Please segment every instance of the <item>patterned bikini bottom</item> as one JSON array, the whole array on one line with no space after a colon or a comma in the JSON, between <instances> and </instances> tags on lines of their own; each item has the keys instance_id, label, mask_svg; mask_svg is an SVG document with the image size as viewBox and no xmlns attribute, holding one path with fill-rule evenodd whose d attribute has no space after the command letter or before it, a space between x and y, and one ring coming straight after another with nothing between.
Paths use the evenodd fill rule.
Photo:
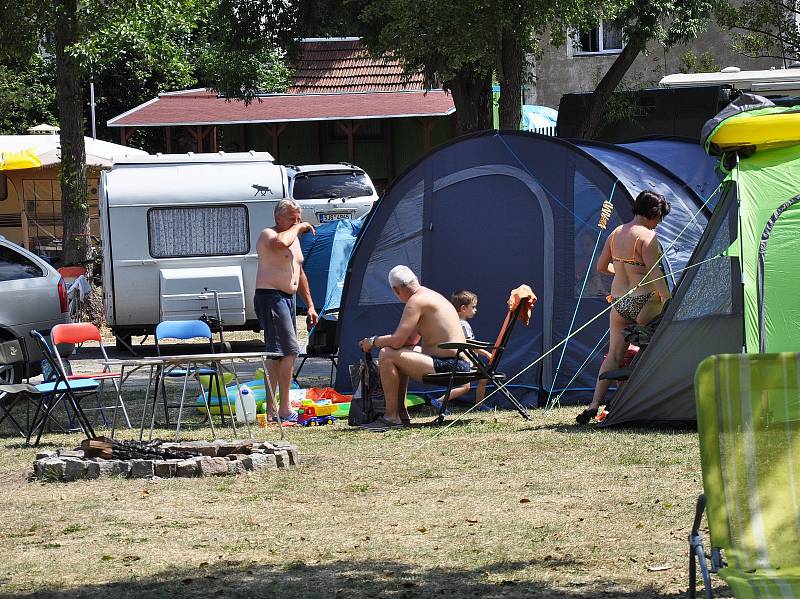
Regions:
<instances>
[{"instance_id":1,"label":"patterned bikini bottom","mask_svg":"<svg viewBox=\"0 0 800 599\"><path fill-rule=\"evenodd\" d=\"M624 296L620 298L609 296L607 298L610 304L615 302L614 308L621 317L630 322L635 323L639 314L655 292L651 292L643 295L633 296Z\"/></svg>"}]
</instances>

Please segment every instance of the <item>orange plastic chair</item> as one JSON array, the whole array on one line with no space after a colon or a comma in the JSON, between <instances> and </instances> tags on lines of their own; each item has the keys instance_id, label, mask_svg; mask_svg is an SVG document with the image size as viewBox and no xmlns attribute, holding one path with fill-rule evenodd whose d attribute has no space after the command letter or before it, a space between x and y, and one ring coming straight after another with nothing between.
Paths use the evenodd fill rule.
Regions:
<instances>
[{"instance_id":1,"label":"orange plastic chair","mask_svg":"<svg viewBox=\"0 0 800 599\"><path fill-rule=\"evenodd\" d=\"M80 266L69 266L63 267L57 269L58 271L65 280L65 282L70 283L74 282L79 276L87 274L87 268Z\"/></svg>"},{"instance_id":2,"label":"orange plastic chair","mask_svg":"<svg viewBox=\"0 0 800 599\"><path fill-rule=\"evenodd\" d=\"M51 332L51 341L54 348L61 344L71 344L75 345L89 341L94 341L98 342L102 356L107 362L108 358L99 329L93 323L69 323L56 325ZM100 382L100 392L102 392L103 385L106 380L111 380L117 395L117 402L113 411L111 436L114 436L117 408L121 406L127 426L132 428L127 410L121 395L120 382L121 373L112 371L107 365L101 372L73 374L67 375L67 380L93 379ZM56 358L62 369L66 372L62 358L59 352L55 351ZM104 405L99 407L105 423Z\"/></svg>"}]
</instances>

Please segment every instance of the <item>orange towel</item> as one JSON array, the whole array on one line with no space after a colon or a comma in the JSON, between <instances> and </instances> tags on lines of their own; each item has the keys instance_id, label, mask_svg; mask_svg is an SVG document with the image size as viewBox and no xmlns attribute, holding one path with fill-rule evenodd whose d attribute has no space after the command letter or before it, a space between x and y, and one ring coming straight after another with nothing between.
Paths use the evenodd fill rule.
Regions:
<instances>
[{"instance_id":1,"label":"orange towel","mask_svg":"<svg viewBox=\"0 0 800 599\"><path fill-rule=\"evenodd\" d=\"M538 298L529 286L524 284L512 290L508 302L509 310L512 311L523 301L527 304L520 313L519 318L526 326L529 323L533 307L538 300Z\"/></svg>"},{"instance_id":2,"label":"orange towel","mask_svg":"<svg viewBox=\"0 0 800 599\"><path fill-rule=\"evenodd\" d=\"M317 388L313 387L306 390L306 394L305 398L315 401L324 399L328 399L332 401L332 403L346 403L351 401L351 396L338 393L334 389L329 387L321 388Z\"/></svg>"}]
</instances>

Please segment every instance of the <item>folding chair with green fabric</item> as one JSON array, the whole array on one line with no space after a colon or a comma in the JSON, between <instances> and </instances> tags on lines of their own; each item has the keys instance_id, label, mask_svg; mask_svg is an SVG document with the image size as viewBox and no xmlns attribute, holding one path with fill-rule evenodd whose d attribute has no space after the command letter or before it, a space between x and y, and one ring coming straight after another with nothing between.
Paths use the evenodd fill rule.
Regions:
<instances>
[{"instance_id":1,"label":"folding chair with green fabric","mask_svg":"<svg viewBox=\"0 0 800 599\"><path fill-rule=\"evenodd\" d=\"M710 573L716 573L728 583L737 598L800 598L800 353L774 354L727 354L712 356L701 362L694 376L704 493L698 501L695 521L690 537L690 597L696 597L696 570L699 565L704 582L706 598L712 596ZM699 529L704 508L707 516L711 545L710 554L705 554Z\"/></svg>"}]
</instances>

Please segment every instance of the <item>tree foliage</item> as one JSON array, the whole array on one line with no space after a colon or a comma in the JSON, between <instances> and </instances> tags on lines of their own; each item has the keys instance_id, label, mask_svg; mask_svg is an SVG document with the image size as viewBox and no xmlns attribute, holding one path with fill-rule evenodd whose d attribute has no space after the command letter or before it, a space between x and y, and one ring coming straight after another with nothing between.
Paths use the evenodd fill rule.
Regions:
<instances>
[{"instance_id":1,"label":"tree foliage","mask_svg":"<svg viewBox=\"0 0 800 599\"><path fill-rule=\"evenodd\" d=\"M721 3L716 10L717 23L730 30L735 50L746 56L754 58L780 58L787 67L791 62L800 60L800 30L797 25L800 20L800 6L796 0L746 0L738 4Z\"/></svg>"},{"instance_id":2,"label":"tree foliage","mask_svg":"<svg viewBox=\"0 0 800 599\"><path fill-rule=\"evenodd\" d=\"M199 83L229 92L234 97L252 97L256 91L278 91L286 87L288 76L278 43L292 34L291 19L296 19L292 3L243 0L2 0L0 7L0 66L31 63L37 55L54 57L58 117L61 130L61 180L64 227L63 258L70 263L88 263L91 257L88 241L88 204L86 196L84 139L87 83L92 77L98 84L97 102L101 125L109 117L128 109L166 89L182 88ZM4 92L15 99L18 112L36 104L33 88L26 93L13 81L0 87L0 99ZM230 27L233 22L258 33L258 39L241 37ZM276 19L250 22L249 18L266 8L275 13Z\"/></svg>"},{"instance_id":3,"label":"tree foliage","mask_svg":"<svg viewBox=\"0 0 800 599\"><path fill-rule=\"evenodd\" d=\"M543 30L558 11L554 0L347 0L346 4L353 7L358 15L362 35L371 51L376 54L391 52L401 60L408 72L422 72L428 85L435 88L440 85L453 92L460 132L491 127L491 99L489 90L495 73L501 86L501 126L518 128L521 106L521 86L526 54L537 50L535 32Z\"/></svg>"},{"instance_id":4,"label":"tree foliage","mask_svg":"<svg viewBox=\"0 0 800 599\"><path fill-rule=\"evenodd\" d=\"M696 37L702 31L711 15L717 0L618 0L602 5L600 16L605 19L613 20L622 26L626 45L601 80L594 91L580 131L582 137L589 138L593 136L601 122L604 111L613 93L637 57L647 49L648 43L655 42L668 48L676 44L686 42Z\"/></svg>"},{"instance_id":5,"label":"tree foliage","mask_svg":"<svg viewBox=\"0 0 800 599\"><path fill-rule=\"evenodd\" d=\"M288 65L296 55L298 39L305 36L344 35L351 26L339 0L291 0L271 1L249 0L215 0L209 19L207 37L201 49L199 63L208 83L227 97L242 99L249 103L261 93L280 91L286 88L292 79Z\"/></svg>"},{"instance_id":6,"label":"tree foliage","mask_svg":"<svg viewBox=\"0 0 800 599\"><path fill-rule=\"evenodd\" d=\"M46 58L36 53L26 61L12 60L0 64L0 134L27 134L28 128L42 123L57 124L56 109L54 60Z\"/></svg>"}]
</instances>

